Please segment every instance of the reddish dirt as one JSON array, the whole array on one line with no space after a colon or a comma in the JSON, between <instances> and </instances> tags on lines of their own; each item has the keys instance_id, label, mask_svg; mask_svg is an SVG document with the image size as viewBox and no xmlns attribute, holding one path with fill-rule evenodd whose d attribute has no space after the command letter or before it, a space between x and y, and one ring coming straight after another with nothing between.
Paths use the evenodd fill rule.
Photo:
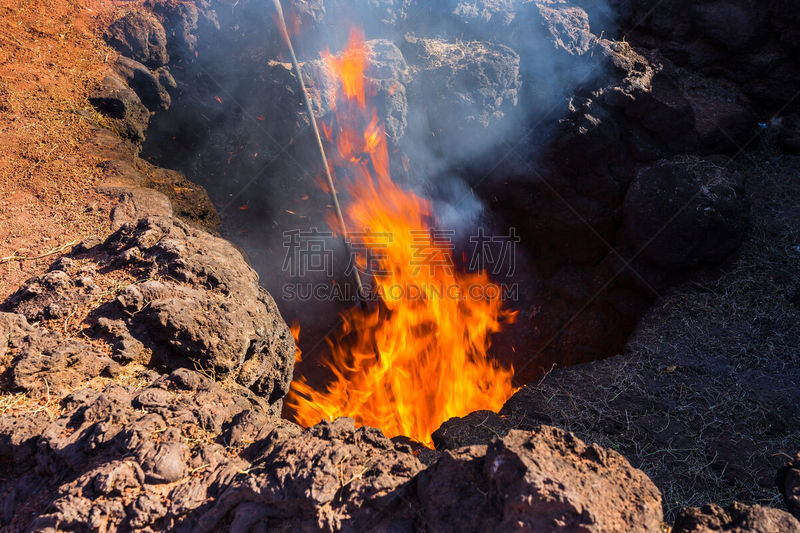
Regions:
<instances>
[{"instance_id":1,"label":"reddish dirt","mask_svg":"<svg viewBox=\"0 0 800 533\"><path fill-rule=\"evenodd\" d=\"M110 200L96 193L93 188L99 178L94 159L82 152L81 147L94 119L99 118L88 103L87 96L99 83L115 55L104 44L96 29L118 4L107 0L0 0L0 155L0 302L26 279L41 272L63 251L69 251L68 244L92 234L107 233Z\"/></svg>"}]
</instances>

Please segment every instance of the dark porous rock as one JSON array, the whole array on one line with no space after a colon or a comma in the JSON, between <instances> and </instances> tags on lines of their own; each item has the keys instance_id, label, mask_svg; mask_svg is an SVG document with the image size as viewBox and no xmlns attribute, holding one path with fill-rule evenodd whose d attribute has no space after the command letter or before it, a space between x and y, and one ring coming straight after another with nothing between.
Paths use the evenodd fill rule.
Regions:
<instances>
[{"instance_id":1,"label":"dark porous rock","mask_svg":"<svg viewBox=\"0 0 800 533\"><path fill-rule=\"evenodd\" d=\"M146 216L152 215L170 217L173 213L179 217L206 230L215 232L219 223L219 216L205 189L201 186L191 181L182 173L153 165L138 156L138 147L128 141L119 139L110 131L97 128L84 143L84 149L99 160L98 167L102 170L103 178L98 188L100 192L120 196L120 203L115 207L112 216L112 226L114 231L127 221L137 218L133 213L138 212Z\"/></svg>"},{"instance_id":2,"label":"dark porous rock","mask_svg":"<svg viewBox=\"0 0 800 533\"><path fill-rule=\"evenodd\" d=\"M153 373L139 375L136 387L110 382L102 388L79 388L60 401L60 412L54 419L44 415L43 420L31 425L38 432L35 436L18 430L11 422L27 420L25 415L5 414L0 419L0 461L13 475L0 481L0 491L11 504L3 506L1 520L8 523L17 510L32 504L39 512L16 519L33 520L32 529L56 527L60 530L106 530L140 528L171 529L182 520L184 515L214 497L247 463L227 452L221 438L222 428L253 405L250 401L189 370L177 370L172 375L160 377ZM25 461L6 462L14 456L6 453L14 447L29 454ZM38 494L43 492L48 497L43 499Z\"/></svg>"},{"instance_id":3,"label":"dark porous rock","mask_svg":"<svg viewBox=\"0 0 800 533\"><path fill-rule=\"evenodd\" d=\"M622 22L623 27L633 28L628 37L639 45L661 50L665 56L677 64L737 83L749 98L755 109L770 114L788 109L797 111L797 102L793 99L800 74L800 65L794 60L798 48L797 11L790 1L759 2L755 0L717 0L699 3L686 0L644 0L630 3Z\"/></svg>"},{"instance_id":4,"label":"dark porous rock","mask_svg":"<svg viewBox=\"0 0 800 533\"><path fill-rule=\"evenodd\" d=\"M714 504L707 505L701 508L691 508L683 509L676 519L672 529L672 533L715 533L719 532L734 533L800 533L800 523L794 517L782 510L755 505L749 506L736 502L730 506L724 508Z\"/></svg>"},{"instance_id":5,"label":"dark porous rock","mask_svg":"<svg viewBox=\"0 0 800 533\"><path fill-rule=\"evenodd\" d=\"M137 215L145 213L149 216L164 217L169 218L173 215L172 205L166 196L150 189L126 188L105 185L98 188L103 192L118 195L119 202L111 211L111 227L114 232L131 221L137 219Z\"/></svg>"},{"instance_id":6,"label":"dark porous rock","mask_svg":"<svg viewBox=\"0 0 800 533\"><path fill-rule=\"evenodd\" d=\"M463 36L470 39L487 39L493 36L503 38L508 34L510 26L518 15L517 2L506 0L495 1L491 0L447 0L439 2L418 3L409 9L408 16L411 23L416 27L423 29L425 34L436 34L444 37Z\"/></svg>"},{"instance_id":7,"label":"dark porous rock","mask_svg":"<svg viewBox=\"0 0 800 533\"><path fill-rule=\"evenodd\" d=\"M660 494L643 473L634 469L620 455L593 445L587 446L572 435L548 426L532 432L515 431L487 446L473 446L443 453L427 470L403 445L394 444L373 428L356 429L350 418L322 423L303 432L273 430L261 443L263 451L252 463L261 467L230 485L194 523L197 530L210 532L230 523L246 524L251 529L281 527L290 530L353 531L375 530L496 531L519 529L548 531L558 529L589 531L660 531L662 520Z\"/></svg>"},{"instance_id":8,"label":"dark porous rock","mask_svg":"<svg viewBox=\"0 0 800 533\"><path fill-rule=\"evenodd\" d=\"M189 455L189 449L185 444L178 442L162 442L149 452L143 456L143 462L150 466L149 478L151 483L172 483L181 479L187 474L188 470L186 462Z\"/></svg>"},{"instance_id":9,"label":"dark porous rock","mask_svg":"<svg viewBox=\"0 0 800 533\"><path fill-rule=\"evenodd\" d=\"M265 439L270 432L274 429L273 420L266 414L257 410L247 410L237 415L225 428L223 432L223 440L226 445L235 448L247 448L252 444Z\"/></svg>"},{"instance_id":10,"label":"dark porous rock","mask_svg":"<svg viewBox=\"0 0 800 533\"><path fill-rule=\"evenodd\" d=\"M785 151L795 154L800 154L800 114L791 114L791 115L780 117L774 120L771 126L777 130L777 143Z\"/></svg>"},{"instance_id":11,"label":"dark porous rock","mask_svg":"<svg viewBox=\"0 0 800 533\"><path fill-rule=\"evenodd\" d=\"M184 57L194 53L197 49L199 33L209 30L219 32L220 26L216 12L207 0L200 0L193 2L177 2L179 3L157 1L152 3L153 12L161 19L167 38L167 49L171 58Z\"/></svg>"},{"instance_id":12,"label":"dark porous rock","mask_svg":"<svg viewBox=\"0 0 800 533\"><path fill-rule=\"evenodd\" d=\"M162 67L154 71L154 75L155 75L159 83L170 95L170 96L174 96L177 92L178 86L177 82L168 67Z\"/></svg>"},{"instance_id":13,"label":"dark porous rock","mask_svg":"<svg viewBox=\"0 0 800 533\"><path fill-rule=\"evenodd\" d=\"M166 202L166 207L171 206L171 212L181 218L209 231L215 231L219 223L219 216L205 189L187 179L185 175L179 172L155 166L139 158L130 161L120 160L111 160L100 163L100 167L104 170L104 181L100 187L103 191L123 193L123 202L147 201L151 203ZM143 192L138 194L126 193L133 186L145 191L150 191L149 199L145 200ZM150 211L168 214L163 206ZM121 189L117 184L124 185Z\"/></svg>"},{"instance_id":14,"label":"dark porous rock","mask_svg":"<svg viewBox=\"0 0 800 533\"><path fill-rule=\"evenodd\" d=\"M447 39L475 40L500 42L510 46L520 53L524 63L538 63L542 67L548 60L535 57L537 53L581 55L587 52L596 40L589 27L589 20L586 11L573 2L543 0L526 1L504 0L447 0L440 2L420 2L408 9L409 27L420 36L435 36Z\"/></svg>"},{"instance_id":15,"label":"dark porous rock","mask_svg":"<svg viewBox=\"0 0 800 533\"><path fill-rule=\"evenodd\" d=\"M608 105L619 108L639 125L652 134L665 146L673 152L684 152L694 147L697 141L694 112L691 105L679 83L680 76L675 66L657 51L639 49L635 50L625 43L605 42L603 49L615 68L627 73L623 80L608 87L603 90L604 100Z\"/></svg>"},{"instance_id":16,"label":"dark porous rock","mask_svg":"<svg viewBox=\"0 0 800 533\"><path fill-rule=\"evenodd\" d=\"M590 52L599 39L591 32L588 13L573 2L566 1L535 0L531 2L520 2L521 7L519 16L514 18L517 43L512 43L524 49L525 45L525 30L532 26L547 40L551 42L551 47L560 52L575 56L581 56Z\"/></svg>"},{"instance_id":17,"label":"dark porous rock","mask_svg":"<svg viewBox=\"0 0 800 533\"><path fill-rule=\"evenodd\" d=\"M743 176L731 166L732 162L726 158L705 160L694 157L686 157L660 161L639 171L626 196L624 206L624 230L631 245L637 250L642 250L642 256L656 265L669 269L693 268L706 263L719 262L737 249L748 226L748 201L743 191Z\"/></svg>"},{"instance_id":18,"label":"dark porous rock","mask_svg":"<svg viewBox=\"0 0 800 533\"><path fill-rule=\"evenodd\" d=\"M682 87L693 110L698 141L698 152L707 154L734 153L748 145L753 139L757 121L747 98L736 85L728 81L702 77L681 71L680 76Z\"/></svg>"},{"instance_id":19,"label":"dark porous rock","mask_svg":"<svg viewBox=\"0 0 800 533\"><path fill-rule=\"evenodd\" d=\"M108 118L111 122L115 131L122 137L138 144L143 143L150 118L150 112L140 99L136 92L128 86L124 80L116 73L110 73L104 78L100 88L89 96L90 103Z\"/></svg>"},{"instance_id":20,"label":"dark porous rock","mask_svg":"<svg viewBox=\"0 0 800 533\"><path fill-rule=\"evenodd\" d=\"M415 73L413 82L409 86L409 102L415 110L426 110L425 116L413 117L420 132L430 136L430 142L452 157L463 156L472 152L479 142L487 140L489 136L500 137L510 129L517 106L521 84L519 55L507 46L479 41L466 42L419 38L407 36L402 46L403 54Z\"/></svg>"},{"instance_id":21,"label":"dark porous rock","mask_svg":"<svg viewBox=\"0 0 800 533\"><path fill-rule=\"evenodd\" d=\"M104 36L107 43L123 55L139 62L152 69L156 69L165 65L170 61L166 46L167 42L165 30L159 21L152 15L146 12L138 11L131 11L126 13L111 24L108 28Z\"/></svg>"},{"instance_id":22,"label":"dark porous rock","mask_svg":"<svg viewBox=\"0 0 800 533\"><path fill-rule=\"evenodd\" d=\"M432 530L448 532L463 531L485 531L498 530L498 524L503 519L502 511L493 505L485 468L488 448L484 445L467 447L445 452L442 457L417 477L416 484L418 503L425 518L431 517L433 521L429 526Z\"/></svg>"},{"instance_id":23,"label":"dark porous rock","mask_svg":"<svg viewBox=\"0 0 800 533\"><path fill-rule=\"evenodd\" d=\"M0 463L5 469L5 465L22 464L35 460L38 439L42 432L49 422L48 414L42 412L33 412L14 417L0 417ZM5 516L6 510L0 508L0 516Z\"/></svg>"},{"instance_id":24,"label":"dark porous rock","mask_svg":"<svg viewBox=\"0 0 800 533\"><path fill-rule=\"evenodd\" d=\"M244 520L256 503L259 513L251 516L250 529L280 527L286 530L305 531L361 531L385 528L404 507L409 482L424 466L412 455L401 451L376 428L355 428L352 419L341 418L333 422L324 422L299 434L282 440L277 433L273 441L253 463L263 465L263 471L256 471L228 487L207 513L199 518L199 531L215 531L225 523Z\"/></svg>"},{"instance_id":25,"label":"dark porous rock","mask_svg":"<svg viewBox=\"0 0 800 533\"><path fill-rule=\"evenodd\" d=\"M777 478L778 487L787 507L792 514L800 520L800 452L796 457L780 469Z\"/></svg>"},{"instance_id":26,"label":"dark porous rock","mask_svg":"<svg viewBox=\"0 0 800 533\"><path fill-rule=\"evenodd\" d=\"M0 336L3 340L0 346L0 359L9 356L10 360L5 375L10 390L26 393L31 398L45 398L62 396L78 385L92 378L100 376L111 377L119 372L121 366L95 348L77 340L63 337L59 332L30 326L24 316L18 314L0 313Z\"/></svg>"},{"instance_id":27,"label":"dark porous rock","mask_svg":"<svg viewBox=\"0 0 800 533\"><path fill-rule=\"evenodd\" d=\"M195 368L212 377L249 390L266 405L277 411L291 381L294 359L294 341L271 296L258 285L258 277L231 243L172 218L161 211L170 207L163 196L160 202L138 199L135 194L113 214L119 230L70 265L55 265L68 270L54 270L29 282L3 305L10 310L24 314L30 321L65 316L77 303L88 307L89 335L110 342L116 359L146 364L160 364L170 369ZM135 273L140 281L128 282L114 289L115 298L99 299L88 281L112 270ZM64 347L62 356L67 363L84 353L81 347ZM34 375L37 371L21 364L16 371ZM92 354L90 361L102 361ZM144 197L149 198L155 193L151 191Z\"/></svg>"},{"instance_id":28,"label":"dark porous rock","mask_svg":"<svg viewBox=\"0 0 800 533\"><path fill-rule=\"evenodd\" d=\"M772 18L770 22L773 27L779 35L781 43L790 51L800 51L800 13L794 8L795 4L790 0L775 0L771 3L773 7Z\"/></svg>"},{"instance_id":29,"label":"dark porous rock","mask_svg":"<svg viewBox=\"0 0 800 533\"><path fill-rule=\"evenodd\" d=\"M571 434L555 428L544 426L531 432L512 430L504 438L495 440L487 447L475 446L446 453L439 461L418 476L417 491L422 513L431 529L438 531L505 531L514 530L547 531L559 530L582 531L661 531L662 515L660 493L644 473L631 467L621 455L594 445L587 445Z\"/></svg>"},{"instance_id":30,"label":"dark porous rock","mask_svg":"<svg viewBox=\"0 0 800 533\"><path fill-rule=\"evenodd\" d=\"M139 62L121 55L114 64L114 69L121 77L131 89L133 89L139 97L142 103L152 112L167 110L171 104L171 98L169 93L161 84L157 75Z\"/></svg>"},{"instance_id":31,"label":"dark porous rock","mask_svg":"<svg viewBox=\"0 0 800 533\"><path fill-rule=\"evenodd\" d=\"M718 0L692 6L692 13L695 24L700 30L711 42L728 50L739 50L747 46L756 35L760 28L759 19L763 20L763 11L758 9L755 2L744 2L733 0Z\"/></svg>"},{"instance_id":32,"label":"dark porous rock","mask_svg":"<svg viewBox=\"0 0 800 533\"><path fill-rule=\"evenodd\" d=\"M476 411L464 417L450 419L432 434L432 439L437 450L454 450L461 447L485 443L505 432L506 426L497 413L490 411Z\"/></svg>"},{"instance_id":33,"label":"dark porous rock","mask_svg":"<svg viewBox=\"0 0 800 533\"><path fill-rule=\"evenodd\" d=\"M404 135L407 125L407 119L408 107L406 86L411 79L409 67L399 48L389 40L369 40L365 44L369 54L370 60L365 72L366 81L374 94L374 100L379 116L383 118L387 136L394 145L398 144Z\"/></svg>"}]
</instances>

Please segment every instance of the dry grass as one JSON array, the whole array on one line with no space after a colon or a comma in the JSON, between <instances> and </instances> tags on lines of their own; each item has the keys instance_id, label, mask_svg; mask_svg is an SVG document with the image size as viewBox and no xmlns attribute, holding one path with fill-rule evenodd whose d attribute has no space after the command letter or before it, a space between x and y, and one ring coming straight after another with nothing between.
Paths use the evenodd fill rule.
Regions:
<instances>
[{"instance_id":1,"label":"dry grass","mask_svg":"<svg viewBox=\"0 0 800 533\"><path fill-rule=\"evenodd\" d=\"M64 397L79 389L90 389L101 391L112 383L130 387L135 391L147 387L152 381L146 368L138 364L130 364L123 367L122 371L114 377L97 376L87 380L70 390L59 396L51 394L47 386L45 394L40 396L31 396L23 392L12 393L0 388L0 416L8 415L16 417L25 416L33 416L43 413L51 422L63 414L61 403Z\"/></svg>"}]
</instances>

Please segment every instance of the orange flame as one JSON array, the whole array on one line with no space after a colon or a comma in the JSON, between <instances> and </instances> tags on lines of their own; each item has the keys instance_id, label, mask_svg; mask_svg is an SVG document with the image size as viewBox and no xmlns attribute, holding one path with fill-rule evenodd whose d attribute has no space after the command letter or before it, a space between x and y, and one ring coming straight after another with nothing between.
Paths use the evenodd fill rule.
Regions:
<instances>
[{"instance_id":1,"label":"orange flame","mask_svg":"<svg viewBox=\"0 0 800 533\"><path fill-rule=\"evenodd\" d=\"M367 110L363 71L368 62L367 50L359 33L352 34L347 50L339 57L324 55L330 70L341 82L344 100L335 113L336 127L326 126L329 141L335 135L337 151L331 164L352 178L347 185L353 199L346 210L350 228L367 229L361 241L377 263L375 282L382 305L379 310L352 309L343 314L343 326L328 342L332 356L324 363L334 377L324 390L316 390L302 377L294 381L287 404L293 409L297 423L307 426L342 416L353 417L358 424L379 427L389 438L403 434L432 447L431 434L446 420L481 409L498 410L515 391L512 383L513 369L502 367L487 357L491 334L499 332L504 322L513 320L514 313L503 310L499 288L483 273L457 273L453 267L450 247L430 229L432 203L397 186L391 179L385 131L374 110ZM364 256L357 259L360 269L367 267Z\"/></svg>"},{"instance_id":2,"label":"orange flame","mask_svg":"<svg viewBox=\"0 0 800 533\"><path fill-rule=\"evenodd\" d=\"M302 362L302 351L299 347L299 339L301 327L298 321L294 321L290 327L290 331L293 337L295 344L295 364Z\"/></svg>"},{"instance_id":3,"label":"orange flame","mask_svg":"<svg viewBox=\"0 0 800 533\"><path fill-rule=\"evenodd\" d=\"M351 100L355 100L362 109L366 107L366 95L364 87L364 78L363 74L368 60L368 53L362 33L354 30L351 34L346 50L337 57L332 55L328 52L323 52L322 56L326 63L332 77L340 80L344 96Z\"/></svg>"}]
</instances>

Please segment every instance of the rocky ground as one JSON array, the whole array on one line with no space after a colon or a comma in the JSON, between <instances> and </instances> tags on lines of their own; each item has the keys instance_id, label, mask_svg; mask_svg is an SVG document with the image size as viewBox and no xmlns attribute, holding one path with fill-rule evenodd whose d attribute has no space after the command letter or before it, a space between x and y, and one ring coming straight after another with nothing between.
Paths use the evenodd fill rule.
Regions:
<instances>
[{"instance_id":1,"label":"rocky ground","mask_svg":"<svg viewBox=\"0 0 800 533\"><path fill-rule=\"evenodd\" d=\"M602 44L618 75L591 98L576 103L551 156L564 155L576 146L600 154L609 139L637 156L634 168L613 167L604 178L626 176L624 194L591 190L568 179L581 209L606 203L627 213L611 225L622 232L615 243L639 244L648 265L644 282L659 293L658 303L642 317L622 356L552 371L516 394L499 413L477 413L448 422L435 434L436 451L342 419L303 429L278 416L293 373L296 347L285 321L242 252L215 233L219 219L207 192L180 173L155 166L138 157L152 116L180 103L180 76L174 79L176 47L194 47L212 11L209 3L159 3L112 13L113 4L33 3L28 13L5 5L2 39L14 43L2 68L18 70L1 87L4 142L14 149L3 184L10 248L45 231L35 250L11 250L0 267L7 269L0 318L0 522L4 531L231 530L461 531L466 530L659 531L800 531L800 489L798 357L798 248L800 159L787 154L792 138L789 118L767 126L759 136L721 138L702 124L752 115L739 92L708 93L708 84L652 55L609 40ZM452 68L436 61L435 50L450 50L444 42L405 40L402 51L375 41L388 56L375 80L405 75L399 59L414 57L424 86ZM587 31L566 33L590 19L570 6L537 5L564 49L588 55L598 41ZM569 247L560 250L548 280L563 287L554 302L571 300L593 269ZM667 200L688 200L694 214L680 218L657 247L635 232L668 216ZM473 123L489 127L519 89L512 76L476 110ZM72 86L62 77L34 92L23 80L38 68L48 72L93 72ZM66 22L67 32L40 30L50 58L38 66L32 27L50 15ZM485 67L499 57L514 57L506 48L474 44L461 50ZM488 18L470 9L455 9L462 22L482 20L515 31L493 6L484 6ZM26 130L37 131L34 146L41 151L53 135L50 153L33 157L33 147L13 140ZM731 35L711 31L695 44L707 52ZM691 156L675 155L686 147L669 146L678 133L694 138ZM403 3L385 12L396 17L429 17ZM85 65L69 65L68 56L96 49ZM79 23L89 9L98 16L94 34ZM796 46L788 27L771 46ZM56 115L36 114L27 103L39 99ZM619 153L592 159L598 165L617 164ZM746 231L742 247L720 266L709 265L735 249ZM675 125L689 108L702 119ZM119 59L100 44L101 35L124 56ZM638 25L643 41L656 35L648 25ZM46 91L61 85L73 92L65 96ZM764 87L742 86L751 99ZM578 173L582 163L576 159L564 166ZM636 317L646 305L617 314ZM313 1L301 16L317 17ZM701 9L708 29L716 19ZM408 81L410 96L421 86Z\"/></svg>"},{"instance_id":2,"label":"rocky ground","mask_svg":"<svg viewBox=\"0 0 800 533\"><path fill-rule=\"evenodd\" d=\"M576 432L580 437L617 450L650 475L663 492L666 515L672 517L683 507L707 502L728 503L737 500L781 507L783 498L775 489L775 472L800 445L800 400L797 341L799 334L798 237L800 196L796 188L800 159L775 150L768 138L763 148L748 154L741 162L749 177L747 190L752 202L752 226L740 251L723 266L671 290L649 311L628 343L624 355L566 369L556 369L518 393L499 414L477 413L466 419L448 422L435 437L440 446L452 447L493 438L511 428L528 428L545 422Z\"/></svg>"}]
</instances>

